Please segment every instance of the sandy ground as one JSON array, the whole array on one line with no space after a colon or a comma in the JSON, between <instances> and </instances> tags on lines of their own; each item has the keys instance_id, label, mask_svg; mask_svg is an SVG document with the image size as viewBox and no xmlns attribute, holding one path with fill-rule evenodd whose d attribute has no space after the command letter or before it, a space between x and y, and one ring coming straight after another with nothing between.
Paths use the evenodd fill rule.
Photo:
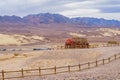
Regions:
<instances>
[{"instance_id":1,"label":"sandy ground","mask_svg":"<svg viewBox=\"0 0 120 80\"><path fill-rule=\"evenodd\" d=\"M120 52L120 47L100 47L100 48L82 49L74 49L62 50L44 51L35 51L26 53L16 54L1 54L0 61L0 69L9 70L15 70L19 69L24 68L28 69L29 68L48 67L55 66L61 66L71 64L71 65L74 64L82 63L90 61L95 61L93 60L107 58L112 55L116 54ZM108 64L102 65L96 68L93 68L88 70L84 70L79 72L63 73L55 75L44 76L40 77L30 77L14 79L9 79L12 80L46 80L120 80L120 59L117 60L112 62Z\"/></svg>"},{"instance_id":2,"label":"sandy ground","mask_svg":"<svg viewBox=\"0 0 120 80\"><path fill-rule=\"evenodd\" d=\"M22 68L27 69L36 68L41 67L42 68L58 66L72 65L86 62L90 61L94 61L94 60L103 58L108 57L114 54L116 54L120 52L120 47L101 47L99 48L83 49L75 49L61 50L57 50L41 51L30 51L22 52L21 50L21 53L7 54L9 53L5 54L0 54L0 70L17 70Z\"/></svg>"},{"instance_id":3,"label":"sandy ground","mask_svg":"<svg viewBox=\"0 0 120 80\"><path fill-rule=\"evenodd\" d=\"M14 35L4 34L0 34L0 40L1 38L0 43L0 45L20 45L27 44L34 43L38 41L43 41L44 39L44 37L40 36L35 36L37 35L32 36L28 36L15 34Z\"/></svg>"},{"instance_id":4,"label":"sandy ground","mask_svg":"<svg viewBox=\"0 0 120 80\"><path fill-rule=\"evenodd\" d=\"M38 77L29 77L18 79L11 79L14 80L120 80L120 59L118 60L117 60L108 64L107 64L103 66L103 65L99 67L87 70L86 70L79 72L64 73L59 74L55 75L44 76Z\"/></svg>"}]
</instances>

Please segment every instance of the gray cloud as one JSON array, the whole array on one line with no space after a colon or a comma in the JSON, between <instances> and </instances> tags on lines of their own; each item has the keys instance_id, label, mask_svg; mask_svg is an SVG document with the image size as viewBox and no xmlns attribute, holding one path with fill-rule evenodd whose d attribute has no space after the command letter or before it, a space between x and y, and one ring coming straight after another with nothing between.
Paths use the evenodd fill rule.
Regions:
<instances>
[{"instance_id":1,"label":"gray cloud","mask_svg":"<svg viewBox=\"0 0 120 80\"><path fill-rule=\"evenodd\" d=\"M58 0L60 1L56 0L0 0L0 15L13 15L24 16L30 14L45 13L45 12L56 13L60 13L66 16L72 17L81 16L91 16L96 17L97 15L101 17L106 18L105 15L106 15L110 14L109 15L113 14L113 16L107 17L107 18L114 18L112 19L120 18L115 16L119 16L115 14L118 13L120 13L120 1L118 0Z\"/></svg>"},{"instance_id":2,"label":"gray cloud","mask_svg":"<svg viewBox=\"0 0 120 80\"><path fill-rule=\"evenodd\" d=\"M109 7L103 8L100 10L104 13L120 13L120 6L118 7Z\"/></svg>"},{"instance_id":3,"label":"gray cloud","mask_svg":"<svg viewBox=\"0 0 120 80\"><path fill-rule=\"evenodd\" d=\"M0 5L1 9L0 10L0 15L2 12L6 14L9 13L13 14L11 13L16 14L25 14L37 12L41 13L42 12L58 12L66 9L68 9L63 6L64 5L68 3L77 2L81 2L85 0L58 0L60 1L56 0L35 0L38 1L37 3L33 3L34 0L12 0L14 1L10 0L2 0L1 2L0 0Z\"/></svg>"},{"instance_id":4,"label":"gray cloud","mask_svg":"<svg viewBox=\"0 0 120 80\"><path fill-rule=\"evenodd\" d=\"M96 5L91 7L94 8L98 9L103 13L120 13L120 0L105 0L100 2L95 1L97 2L93 4Z\"/></svg>"}]
</instances>

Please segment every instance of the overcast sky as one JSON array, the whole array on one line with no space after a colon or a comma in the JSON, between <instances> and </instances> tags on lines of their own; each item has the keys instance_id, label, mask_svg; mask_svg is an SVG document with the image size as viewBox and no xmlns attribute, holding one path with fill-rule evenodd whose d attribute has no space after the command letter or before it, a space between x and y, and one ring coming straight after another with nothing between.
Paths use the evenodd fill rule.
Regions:
<instances>
[{"instance_id":1,"label":"overcast sky","mask_svg":"<svg viewBox=\"0 0 120 80\"><path fill-rule=\"evenodd\" d=\"M57 13L70 17L94 17L110 19L115 19L120 20L120 0L0 0L0 14L1 16L6 15L15 15L20 16L22 17L26 15L30 14L47 13L45 12L53 13Z\"/></svg>"}]
</instances>

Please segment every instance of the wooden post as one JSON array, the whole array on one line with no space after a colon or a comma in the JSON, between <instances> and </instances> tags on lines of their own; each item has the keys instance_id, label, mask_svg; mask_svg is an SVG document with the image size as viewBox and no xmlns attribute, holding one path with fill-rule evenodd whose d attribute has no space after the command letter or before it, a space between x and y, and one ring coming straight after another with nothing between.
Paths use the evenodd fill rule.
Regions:
<instances>
[{"instance_id":1,"label":"wooden post","mask_svg":"<svg viewBox=\"0 0 120 80\"><path fill-rule=\"evenodd\" d=\"M114 56L116 61L116 54Z\"/></svg>"},{"instance_id":2,"label":"wooden post","mask_svg":"<svg viewBox=\"0 0 120 80\"><path fill-rule=\"evenodd\" d=\"M41 76L41 68L39 66L39 76Z\"/></svg>"},{"instance_id":3,"label":"wooden post","mask_svg":"<svg viewBox=\"0 0 120 80\"><path fill-rule=\"evenodd\" d=\"M22 77L24 77L24 70L22 68L21 71Z\"/></svg>"},{"instance_id":4,"label":"wooden post","mask_svg":"<svg viewBox=\"0 0 120 80\"><path fill-rule=\"evenodd\" d=\"M110 64L110 58L109 56L108 61Z\"/></svg>"},{"instance_id":5,"label":"wooden post","mask_svg":"<svg viewBox=\"0 0 120 80\"><path fill-rule=\"evenodd\" d=\"M88 70L90 67L90 62L88 62Z\"/></svg>"},{"instance_id":6,"label":"wooden post","mask_svg":"<svg viewBox=\"0 0 120 80\"><path fill-rule=\"evenodd\" d=\"M4 76L5 78L4 74L4 70L2 70L2 80L5 80Z\"/></svg>"},{"instance_id":7,"label":"wooden post","mask_svg":"<svg viewBox=\"0 0 120 80\"><path fill-rule=\"evenodd\" d=\"M105 60L103 58L103 66L105 64Z\"/></svg>"},{"instance_id":8,"label":"wooden post","mask_svg":"<svg viewBox=\"0 0 120 80\"><path fill-rule=\"evenodd\" d=\"M58 73L56 71L56 65L54 68L54 74Z\"/></svg>"},{"instance_id":9,"label":"wooden post","mask_svg":"<svg viewBox=\"0 0 120 80\"><path fill-rule=\"evenodd\" d=\"M79 63L79 71L81 71L81 65Z\"/></svg>"},{"instance_id":10,"label":"wooden post","mask_svg":"<svg viewBox=\"0 0 120 80\"><path fill-rule=\"evenodd\" d=\"M98 65L98 61L96 59L96 68Z\"/></svg>"},{"instance_id":11,"label":"wooden post","mask_svg":"<svg viewBox=\"0 0 120 80\"><path fill-rule=\"evenodd\" d=\"M68 65L68 72L70 72L70 65Z\"/></svg>"}]
</instances>

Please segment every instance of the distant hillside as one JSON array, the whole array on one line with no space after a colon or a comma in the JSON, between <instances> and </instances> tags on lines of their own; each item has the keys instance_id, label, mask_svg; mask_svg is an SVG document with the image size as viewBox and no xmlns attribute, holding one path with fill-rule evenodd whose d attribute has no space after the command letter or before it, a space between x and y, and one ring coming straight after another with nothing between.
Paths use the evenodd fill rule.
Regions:
<instances>
[{"instance_id":1,"label":"distant hillside","mask_svg":"<svg viewBox=\"0 0 120 80\"><path fill-rule=\"evenodd\" d=\"M18 16L0 16L0 23L13 23L11 24L16 23L17 23L21 24L19 23L23 24L21 23L28 24L34 24L32 25L41 24L52 24L50 23L55 24L53 23L62 24L60 23L64 24L68 24L81 25L88 27L120 27L120 21L114 20L107 20L100 18L101 19L96 18L84 17L71 18L58 14L45 13L42 13L38 14L33 14L25 16L22 18Z\"/></svg>"},{"instance_id":2,"label":"distant hillside","mask_svg":"<svg viewBox=\"0 0 120 80\"><path fill-rule=\"evenodd\" d=\"M3 23L7 23L5 22L10 23L14 23L19 22L17 23L22 22L23 22L23 19L21 17L15 16L0 16L0 22Z\"/></svg>"},{"instance_id":3,"label":"distant hillside","mask_svg":"<svg viewBox=\"0 0 120 80\"><path fill-rule=\"evenodd\" d=\"M30 15L23 17L23 20L28 23L38 24L45 23L45 24L52 23L67 23L69 20L69 18L59 14L55 14L45 13L40 13L42 14Z\"/></svg>"},{"instance_id":4,"label":"distant hillside","mask_svg":"<svg viewBox=\"0 0 120 80\"><path fill-rule=\"evenodd\" d=\"M79 18L74 18L70 19L71 21L71 23L76 24L83 25L87 25L89 28L89 26L96 27L120 27L120 21L114 20L106 20L102 18L98 19L99 18L95 18L83 17L77 17Z\"/></svg>"}]
</instances>

